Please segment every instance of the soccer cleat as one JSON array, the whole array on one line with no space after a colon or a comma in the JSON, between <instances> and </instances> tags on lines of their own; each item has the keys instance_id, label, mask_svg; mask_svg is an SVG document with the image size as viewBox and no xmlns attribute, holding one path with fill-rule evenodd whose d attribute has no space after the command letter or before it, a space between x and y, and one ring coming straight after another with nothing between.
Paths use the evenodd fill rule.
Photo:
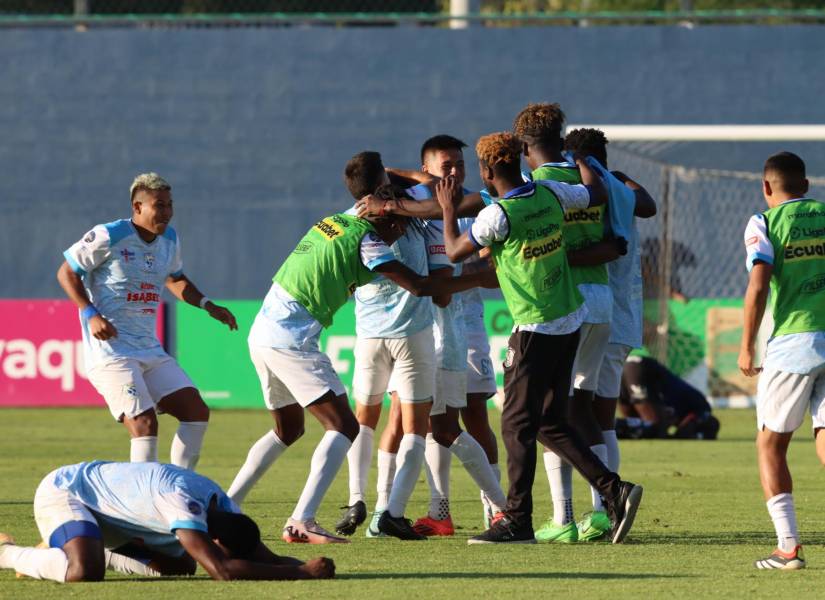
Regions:
<instances>
[{"instance_id":1,"label":"soccer cleat","mask_svg":"<svg viewBox=\"0 0 825 600\"><path fill-rule=\"evenodd\" d=\"M791 552L785 552L777 548L767 558L755 561L754 566L758 569L795 570L805 568L806 564L801 545L797 545Z\"/></svg>"},{"instance_id":2,"label":"soccer cleat","mask_svg":"<svg viewBox=\"0 0 825 600\"><path fill-rule=\"evenodd\" d=\"M290 518L287 522L283 529L282 538L285 542L290 543L324 544L328 543L349 543L349 540L332 534L324 529L313 519L308 520L303 522Z\"/></svg>"},{"instance_id":3,"label":"soccer cleat","mask_svg":"<svg viewBox=\"0 0 825 600\"><path fill-rule=\"evenodd\" d=\"M642 498L643 491L643 487L626 481L621 481L619 484L619 490L618 494L607 502L607 512L611 522L612 528L610 534L612 543L617 544L622 542L631 528L636 515L637 510Z\"/></svg>"},{"instance_id":4,"label":"soccer cleat","mask_svg":"<svg viewBox=\"0 0 825 600\"><path fill-rule=\"evenodd\" d=\"M409 541L417 541L426 540L427 538L413 529L411 521L403 517L393 517L388 511L384 511L378 522L378 530L390 536Z\"/></svg>"},{"instance_id":5,"label":"soccer cleat","mask_svg":"<svg viewBox=\"0 0 825 600\"><path fill-rule=\"evenodd\" d=\"M578 541L594 541L602 538L610 531L610 520L605 511L594 511L585 514L580 522L577 523L578 537Z\"/></svg>"},{"instance_id":6,"label":"soccer cleat","mask_svg":"<svg viewBox=\"0 0 825 600\"><path fill-rule=\"evenodd\" d=\"M384 538L388 537L385 533L381 532L378 528L378 523L381 517L384 512L383 510L379 511L377 510L373 512L373 514L370 523L365 532L366 537L371 538Z\"/></svg>"},{"instance_id":7,"label":"soccer cleat","mask_svg":"<svg viewBox=\"0 0 825 600\"><path fill-rule=\"evenodd\" d=\"M434 519L429 516L420 518L413 524L413 529L418 533L425 536L450 536L454 535L455 531L453 523L449 515L444 519L440 520Z\"/></svg>"},{"instance_id":8,"label":"soccer cleat","mask_svg":"<svg viewBox=\"0 0 825 600\"><path fill-rule=\"evenodd\" d=\"M351 536L356 530L356 528L366 520L367 515L366 504L362 501L358 501L351 506L341 507L345 510L335 527L337 533L342 535Z\"/></svg>"},{"instance_id":9,"label":"soccer cleat","mask_svg":"<svg viewBox=\"0 0 825 600\"><path fill-rule=\"evenodd\" d=\"M578 531L575 522L570 522L564 525L560 525L550 519L541 526L535 533L535 537L538 542L551 543L575 543L578 539Z\"/></svg>"},{"instance_id":10,"label":"soccer cleat","mask_svg":"<svg viewBox=\"0 0 825 600\"><path fill-rule=\"evenodd\" d=\"M520 544L534 544L536 541L532 527L528 526L520 526L513 522L506 514L495 520L491 527L481 534L468 539L468 545L483 544L509 543Z\"/></svg>"}]
</instances>

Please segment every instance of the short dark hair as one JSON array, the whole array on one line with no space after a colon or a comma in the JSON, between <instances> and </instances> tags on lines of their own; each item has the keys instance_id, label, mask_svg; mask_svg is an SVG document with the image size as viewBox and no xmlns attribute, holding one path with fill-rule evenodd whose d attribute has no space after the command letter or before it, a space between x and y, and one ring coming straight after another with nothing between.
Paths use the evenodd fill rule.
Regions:
<instances>
[{"instance_id":1,"label":"short dark hair","mask_svg":"<svg viewBox=\"0 0 825 600\"><path fill-rule=\"evenodd\" d=\"M259 545L261 540L260 531L256 523L249 517L243 514L218 511L210 511L207 517L208 532L211 538L216 539L229 551L232 558L245 558L251 555Z\"/></svg>"},{"instance_id":2,"label":"short dark hair","mask_svg":"<svg viewBox=\"0 0 825 600\"><path fill-rule=\"evenodd\" d=\"M514 121L513 128L513 134L530 146L544 147L557 145L561 139L561 134L565 119L565 115L558 103L536 103L529 104L519 112Z\"/></svg>"},{"instance_id":3,"label":"short dark hair","mask_svg":"<svg viewBox=\"0 0 825 600\"><path fill-rule=\"evenodd\" d=\"M424 162L426 154L430 152L448 150L454 149L461 150L467 146L467 144L455 137L445 134L441 134L428 138L422 145L420 154L421 162Z\"/></svg>"},{"instance_id":4,"label":"short dark hair","mask_svg":"<svg viewBox=\"0 0 825 600\"><path fill-rule=\"evenodd\" d=\"M806 194L807 190L806 179L806 169L804 161L797 155L790 152L784 151L773 155L768 158L765 163L763 172L766 178L769 173L775 174L777 180L779 181L783 191L790 193Z\"/></svg>"},{"instance_id":5,"label":"short dark hair","mask_svg":"<svg viewBox=\"0 0 825 600\"><path fill-rule=\"evenodd\" d=\"M591 128L580 128L569 132L566 136L564 142L564 149L572 152L578 154L593 156L606 168L607 164L607 155L606 148L608 141L603 131Z\"/></svg>"},{"instance_id":6,"label":"short dark hair","mask_svg":"<svg viewBox=\"0 0 825 600\"><path fill-rule=\"evenodd\" d=\"M364 151L353 156L346 165L344 173L344 179L348 190L355 200L359 200L363 197L374 192L381 183L385 170L379 153L372 151Z\"/></svg>"}]
</instances>

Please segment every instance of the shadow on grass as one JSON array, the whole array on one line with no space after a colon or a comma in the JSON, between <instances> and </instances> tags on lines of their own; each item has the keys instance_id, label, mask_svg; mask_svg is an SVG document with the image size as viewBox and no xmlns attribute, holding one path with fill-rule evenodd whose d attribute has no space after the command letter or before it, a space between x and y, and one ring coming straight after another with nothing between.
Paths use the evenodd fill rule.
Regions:
<instances>
[{"instance_id":1,"label":"shadow on grass","mask_svg":"<svg viewBox=\"0 0 825 600\"><path fill-rule=\"evenodd\" d=\"M703 545L726 546L749 545L770 545L775 543L776 539L772 532L766 529L762 531L741 531L698 533L664 533L654 532L634 533L632 539L625 545L655 545L659 544L699 546ZM810 535L805 535L805 545L825 545L825 533Z\"/></svg>"},{"instance_id":2,"label":"shadow on grass","mask_svg":"<svg viewBox=\"0 0 825 600\"><path fill-rule=\"evenodd\" d=\"M347 580L370 579L383 579L387 578L398 579L529 579L597 579L601 580L610 579L671 579L693 577L689 575L660 574L652 573L609 573L595 572L581 573L559 572L511 573L457 572L441 572L439 573L383 573L343 574L336 575L336 579Z\"/></svg>"}]
</instances>

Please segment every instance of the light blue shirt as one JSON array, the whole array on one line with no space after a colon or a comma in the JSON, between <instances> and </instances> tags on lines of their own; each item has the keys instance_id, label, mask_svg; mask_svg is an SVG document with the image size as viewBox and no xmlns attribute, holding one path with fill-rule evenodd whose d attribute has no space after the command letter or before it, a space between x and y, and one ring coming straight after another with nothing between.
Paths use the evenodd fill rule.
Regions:
<instances>
[{"instance_id":1,"label":"light blue shirt","mask_svg":"<svg viewBox=\"0 0 825 600\"><path fill-rule=\"evenodd\" d=\"M175 230L169 227L151 242L143 242L129 218L96 226L64 252L64 257L74 272L81 276L89 298L101 314L117 329L118 335L105 341L98 340L90 335L87 320L80 316L86 369L91 368L115 358L148 358L166 355L156 334L157 311L161 293L168 277L182 274L183 268L178 240Z\"/></svg>"},{"instance_id":2,"label":"light blue shirt","mask_svg":"<svg viewBox=\"0 0 825 600\"><path fill-rule=\"evenodd\" d=\"M824 365L825 365L825 331L797 333L779 336L769 339L763 365L780 371L798 374L808 374Z\"/></svg>"},{"instance_id":3,"label":"light blue shirt","mask_svg":"<svg viewBox=\"0 0 825 600\"><path fill-rule=\"evenodd\" d=\"M174 534L179 528L208 532L206 516L208 507L214 497L221 510L236 513L241 512L216 483L192 471L171 465L158 463L123 463L92 461L63 467L57 470L54 481L56 487L66 491L91 511L100 525L106 547L114 548L137 539L150 549L172 556L180 556L184 551Z\"/></svg>"},{"instance_id":4,"label":"light blue shirt","mask_svg":"<svg viewBox=\"0 0 825 600\"><path fill-rule=\"evenodd\" d=\"M248 338L248 343L252 346L305 351L318 351L320 335L323 327L307 310L303 305L296 300L277 283L273 282L253 323Z\"/></svg>"}]
</instances>

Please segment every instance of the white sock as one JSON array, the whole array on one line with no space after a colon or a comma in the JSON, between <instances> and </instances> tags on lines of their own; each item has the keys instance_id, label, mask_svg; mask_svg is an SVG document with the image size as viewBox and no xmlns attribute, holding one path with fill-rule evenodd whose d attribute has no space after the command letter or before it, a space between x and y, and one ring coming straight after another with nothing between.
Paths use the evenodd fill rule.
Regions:
<instances>
[{"instance_id":1,"label":"white sock","mask_svg":"<svg viewBox=\"0 0 825 600\"><path fill-rule=\"evenodd\" d=\"M333 481L341 466L352 443L346 436L337 431L326 431L312 456L310 472L305 486L292 515L293 519L303 522L314 518L321 502L327 490Z\"/></svg>"},{"instance_id":2,"label":"white sock","mask_svg":"<svg viewBox=\"0 0 825 600\"><path fill-rule=\"evenodd\" d=\"M360 501L364 501L364 498L371 461L374 435L374 430L366 425L361 425L359 433L353 442L347 456L349 471L349 507Z\"/></svg>"},{"instance_id":3,"label":"white sock","mask_svg":"<svg viewBox=\"0 0 825 600\"><path fill-rule=\"evenodd\" d=\"M495 513L504 510L506 502L505 496L498 482L497 478L488 461L487 456L483 449L473 437L466 432L462 432L451 445L450 449L462 463L464 467L485 495Z\"/></svg>"},{"instance_id":4,"label":"white sock","mask_svg":"<svg viewBox=\"0 0 825 600\"><path fill-rule=\"evenodd\" d=\"M107 569L116 572L131 575L139 575L151 577L159 577L163 575L158 571L149 567L149 560L145 561L133 558L104 549L104 555Z\"/></svg>"},{"instance_id":5,"label":"white sock","mask_svg":"<svg viewBox=\"0 0 825 600\"><path fill-rule=\"evenodd\" d=\"M793 496L789 493L781 493L770 498L767 502L767 508L774 525L777 536L779 549L786 552L792 551L799 543L799 537L797 527Z\"/></svg>"},{"instance_id":6,"label":"white sock","mask_svg":"<svg viewBox=\"0 0 825 600\"><path fill-rule=\"evenodd\" d=\"M274 431L270 430L250 448L245 462L235 477L229 489L226 494L239 506L254 486L277 459L287 448Z\"/></svg>"},{"instance_id":7,"label":"white sock","mask_svg":"<svg viewBox=\"0 0 825 600\"><path fill-rule=\"evenodd\" d=\"M611 472L618 473L620 464L620 453L618 441L615 430L602 431L604 441L607 448L607 467Z\"/></svg>"},{"instance_id":8,"label":"white sock","mask_svg":"<svg viewBox=\"0 0 825 600\"><path fill-rule=\"evenodd\" d=\"M130 462L158 462L158 453L157 446L158 440L157 436L146 436L131 438L130 449Z\"/></svg>"},{"instance_id":9,"label":"white sock","mask_svg":"<svg viewBox=\"0 0 825 600\"><path fill-rule=\"evenodd\" d=\"M430 491L430 504L428 512L429 517L438 520L443 520L450 516L449 499L449 480L452 455L449 449L436 442L432 434L428 433L426 437L425 460L425 471Z\"/></svg>"},{"instance_id":10,"label":"white sock","mask_svg":"<svg viewBox=\"0 0 825 600\"><path fill-rule=\"evenodd\" d=\"M490 464L491 470L492 470L496 481L500 487L501 478L501 474L499 464ZM485 508L489 508L492 509L490 502L483 491L480 492L482 502Z\"/></svg>"},{"instance_id":11,"label":"white sock","mask_svg":"<svg viewBox=\"0 0 825 600\"><path fill-rule=\"evenodd\" d=\"M194 470L200 457L201 448L208 424L207 420L202 422L180 422L176 434L173 439L171 447L171 464L189 469Z\"/></svg>"},{"instance_id":12,"label":"white sock","mask_svg":"<svg viewBox=\"0 0 825 600\"><path fill-rule=\"evenodd\" d=\"M420 474L425 452L425 439L421 436L411 433L403 434L397 455L397 469L386 510L394 517L403 517L408 502Z\"/></svg>"},{"instance_id":13,"label":"white sock","mask_svg":"<svg viewBox=\"0 0 825 600\"><path fill-rule=\"evenodd\" d=\"M396 470L396 454L379 449L377 463L378 467L377 482L377 490L378 494L375 509L377 511L382 511L386 509L389 499Z\"/></svg>"},{"instance_id":14,"label":"white sock","mask_svg":"<svg viewBox=\"0 0 825 600\"><path fill-rule=\"evenodd\" d=\"M598 444L590 447L591 451L595 454L604 465L607 466L608 456L608 450L606 444ZM605 511L600 492L591 486L591 495L593 510L596 511Z\"/></svg>"},{"instance_id":15,"label":"white sock","mask_svg":"<svg viewBox=\"0 0 825 600\"><path fill-rule=\"evenodd\" d=\"M56 548L43 549L39 548L23 547L15 545L1 545L0 550L0 568L11 568L20 573L36 579L47 579L63 583L65 581L68 568L68 558L62 549Z\"/></svg>"},{"instance_id":16,"label":"white sock","mask_svg":"<svg viewBox=\"0 0 825 600\"><path fill-rule=\"evenodd\" d=\"M574 520L572 497L572 467L556 454L545 450L543 457L550 488L554 509L554 522L559 525L566 525Z\"/></svg>"}]
</instances>

